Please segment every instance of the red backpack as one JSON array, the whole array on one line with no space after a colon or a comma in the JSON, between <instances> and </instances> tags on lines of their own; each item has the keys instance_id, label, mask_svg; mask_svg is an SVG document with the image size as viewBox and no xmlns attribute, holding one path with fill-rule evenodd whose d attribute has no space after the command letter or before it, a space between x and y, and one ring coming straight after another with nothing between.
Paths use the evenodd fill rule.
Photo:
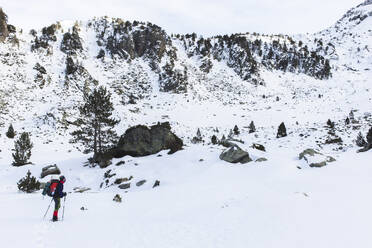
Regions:
<instances>
[{"instance_id":1,"label":"red backpack","mask_svg":"<svg viewBox=\"0 0 372 248\"><path fill-rule=\"evenodd\" d=\"M47 195L51 197L53 197L55 190L59 182L59 180L57 179L52 179L51 181L47 182L43 190L42 195Z\"/></svg>"}]
</instances>

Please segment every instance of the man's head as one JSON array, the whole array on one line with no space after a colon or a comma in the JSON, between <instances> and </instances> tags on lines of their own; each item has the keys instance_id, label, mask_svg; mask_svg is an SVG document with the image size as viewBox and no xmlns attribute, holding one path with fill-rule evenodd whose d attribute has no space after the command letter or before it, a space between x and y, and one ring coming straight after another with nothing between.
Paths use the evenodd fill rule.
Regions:
<instances>
[{"instance_id":1,"label":"man's head","mask_svg":"<svg viewBox=\"0 0 372 248\"><path fill-rule=\"evenodd\" d=\"M59 178L61 183L65 183L66 182L66 178L62 175L63 176L59 176L61 177Z\"/></svg>"}]
</instances>

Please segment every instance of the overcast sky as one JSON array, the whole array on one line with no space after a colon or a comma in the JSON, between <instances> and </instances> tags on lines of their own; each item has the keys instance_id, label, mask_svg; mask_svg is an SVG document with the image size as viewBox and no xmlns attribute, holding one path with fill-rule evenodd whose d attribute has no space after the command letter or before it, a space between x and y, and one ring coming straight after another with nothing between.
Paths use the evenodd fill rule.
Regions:
<instances>
[{"instance_id":1,"label":"overcast sky","mask_svg":"<svg viewBox=\"0 0 372 248\"><path fill-rule=\"evenodd\" d=\"M243 32L276 33L284 33L288 34L314 32L319 31L335 23L349 9L364 1L362 0L202 0L106 0L0 0L0 5L8 15L9 23L28 30L32 28L38 29L60 20L86 20L95 16L104 16L119 17L125 20L131 20L149 21L160 26L170 33L190 33L194 32L205 36Z\"/></svg>"}]
</instances>

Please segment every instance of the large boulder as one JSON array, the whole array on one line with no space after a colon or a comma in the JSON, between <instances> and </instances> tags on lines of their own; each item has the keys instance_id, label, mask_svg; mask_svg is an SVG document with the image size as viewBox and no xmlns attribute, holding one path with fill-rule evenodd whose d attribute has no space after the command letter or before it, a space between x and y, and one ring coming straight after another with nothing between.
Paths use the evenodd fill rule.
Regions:
<instances>
[{"instance_id":1,"label":"large boulder","mask_svg":"<svg viewBox=\"0 0 372 248\"><path fill-rule=\"evenodd\" d=\"M307 149L305 150L299 154L299 159L302 160L302 159L307 162L307 164L311 167L322 167L327 165L328 163L336 161L333 157L324 155L321 153L312 149Z\"/></svg>"},{"instance_id":2,"label":"large boulder","mask_svg":"<svg viewBox=\"0 0 372 248\"><path fill-rule=\"evenodd\" d=\"M2 42L8 37L9 33L7 22L7 16L3 11L1 7L0 8L0 42Z\"/></svg>"},{"instance_id":3,"label":"large boulder","mask_svg":"<svg viewBox=\"0 0 372 248\"><path fill-rule=\"evenodd\" d=\"M182 149L183 141L171 132L171 128L169 122L158 124L150 127L139 125L128 129L121 137L115 150L114 157L122 157L126 155L129 155L134 157L145 156L158 153L162 150L170 150L170 154Z\"/></svg>"},{"instance_id":4,"label":"large boulder","mask_svg":"<svg viewBox=\"0 0 372 248\"><path fill-rule=\"evenodd\" d=\"M61 174L61 172L59 168L58 168L56 164L52 165L50 165L43 168L42 167L42 171L40 177L43 178L49 175L57 175Z\"/></svg>"},{"instance_id":5,"label":"large boulder","mask_svg":"<svg viewBox=\"0 0 372 248\"><path fill-rule=\"evenodd\" d=\"M230 163L240 163L244 164L252 161L252 160L247 152L243 150L239 147L238 146L234 146L229 149L221 153L221 154L219 157L220 159Z\"/></svg>"}]
</instances>

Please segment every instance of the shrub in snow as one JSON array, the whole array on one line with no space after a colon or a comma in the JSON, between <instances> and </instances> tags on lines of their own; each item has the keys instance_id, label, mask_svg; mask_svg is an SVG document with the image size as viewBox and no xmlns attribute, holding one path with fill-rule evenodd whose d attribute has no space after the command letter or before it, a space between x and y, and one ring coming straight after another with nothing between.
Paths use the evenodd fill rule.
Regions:
<instances>
[{"instance_id":1,"label":"shrub in snow","mask_svg":"<svg viewBox=\"0 0 372 248\"><path fill-rule=\"evenodd\" d=\"M203 140L199 127L197 130L196 137L195 135L191 141L193 144L194 142L194 144L203 142Z\"/></svg>"},{"instance_id":2,"label":"shrub in snow","mask_svg":"<svg viewBox=\"0 0 372 248\"><path fill-rule=\"evenodd\" d=\"M213 135L211 138L211 143L215 145L216 144L218 143L216 135Z\"/></svg>"},{"instance_id":3,"label":"shrub in snow","mask_svg":"<svg viewBox=\"0 0 372 248\"><path fill-rule=\"evenodd\" d=\"M15 136L15 132L13 127L12 124L10 124L7 133L6 131L6 136L11 139L13 139Z\"/></svg>"},{"instance_id":4,"label":"shrub in snow","mask_svg":"<svg viewBox=\"0 0 372 248\"><path fill-rule=\"evenodd\" d=\"M36 191L40 189L40 182L33 176L31 176L31 172L29 171L28 171L25 177L21 179L20 180L17 184L19 190L27 193L31 193Z\"/></svg>"},{"instance_id":5,"label":"shrub in snow","mask_svg":"<svg viewBox=\"0 0 372 248\"><path fill-rule=\"evenodd\" d=\"M334 128L335 124L334 122L333 122L329 119L328 118L327 124L329 128Z\"/></svg>"},{"instance_id":6,"label":"shrub in snow","mask_svg":"<svg viewBox=\"0 0 372 248\"><path fill-rule=\"evenodd\" d=\"M237 125L235 125L233 131L235 135L239 135L240 133L239 129Z\"/></svg>"},{"instance_id":7,"label":"shrub in snow","mask_svg":"<svg viewBox=\"0 0 372 248\"><path fill-rule=\"evenodd\" d=\"M249 133L252 133L256 132L256 129L253 121L252 120L249 126Z\"/></svg>"},{"instance_id":8,"label":"shrub in snow","mask_svg":"<svg viewBox=\"0 0 372 248\"><path fill-rule=\"evenodd\" d=\"M264 146L260 144L254 143L253 143L251 147L254 149L261 150L259 151L264 151L265 153L266 150Z\"/></svg>"},{"instance_id":9,"label":"shrub in snow","mask_svg":"<svg viewBox=\"0 0 372 248\"><path fill-rule=\"evenodd\" d=\"M15 153L12 154L14 160L13 165L14 166L21 166L25 165L29 163L28 160L30 159L31 155L31 150L33 147L33 145L30 139L30 134L26 132L23 132L18 140L15 141Z\"/></svg>"},{"instance_id":10,"label":"shrub in snow","mask_svg":"<svg viewBox=\"0 0 372 248\"><path fill-rule=\"evenodd\" d=\"M361 147L365 147L367 144L367 143L364 138L361 132L360 131L357 137L355 143L356 141L357 146Z\"/></svg>"},{"instance_id":11,"label":"shrub in snow","mask_svg":"<svg viewBox=\"0 0 372 248\"><path fill-rule=\"evenodd\" d=\"M277 138L286 137L287 135L286 128L284 122L283 122L279 125L277 135Z\"/></svg>"},{"instance_id":12,"label":"shrub in snow","mask_svg":"<svg viewBox=\"0 0 372 248\"><path fill-rule=\"evenodd\" d=\"M153 188L160 186L160 181L158 180L156 180L153 186Z\"/></svg>"},{"instance_id":13,"label":"shrub in snow","mask_svg":"<svg viewBox=\"0 0 372 248\"><path fill-rule=\"evenodd\" d=\"M113 201L120 203L122 202L122 199L120 195L118 194L117 193L113 199Z\"/></svg>"}]
</instances>

